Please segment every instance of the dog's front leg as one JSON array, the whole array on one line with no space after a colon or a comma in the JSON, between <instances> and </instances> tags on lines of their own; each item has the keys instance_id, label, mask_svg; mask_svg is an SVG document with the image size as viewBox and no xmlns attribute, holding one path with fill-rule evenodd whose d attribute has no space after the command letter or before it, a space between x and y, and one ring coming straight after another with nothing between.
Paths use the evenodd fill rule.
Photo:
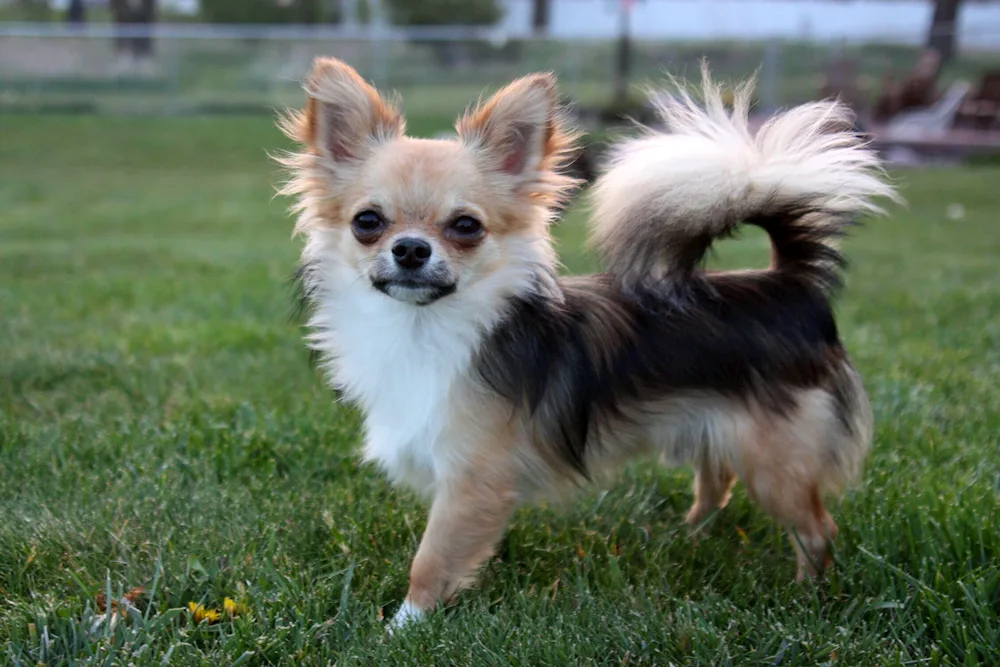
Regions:
<instances>
[{"instance_id":1,"label":"dog's front leg","mask_svg":"<svg viewBox=\"0 0 1000 667\"><path fill-rule=\"evenodd\" d=\"M491 555L502 536L518 501L515 476L490 465L469 465L461 474L443 484L433 501L426 530L411 568L409 589L406 599L390 624L390 628L397 628L431 610L439 603L448 600L461 588L473 582L479 566Z\"/></svg>"}]
</instances>

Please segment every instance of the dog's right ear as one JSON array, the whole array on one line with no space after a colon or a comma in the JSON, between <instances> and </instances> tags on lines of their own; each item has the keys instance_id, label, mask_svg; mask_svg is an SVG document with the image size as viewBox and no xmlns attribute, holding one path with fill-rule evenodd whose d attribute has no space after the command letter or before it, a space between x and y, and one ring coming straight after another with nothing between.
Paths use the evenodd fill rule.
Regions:
<instances>
[{"instance_id":1,"label":"dog's right ear","mask_svg":"<svg viewBox=\"0 0 1000 667\"><path fill-rule=\"evenodd\" d=\"M377 144L402 135L405 129L405 121L395 105L387 101L348 64L333 58L317 58L305 83L308 99L301 140L314 152L340 164L360 159Z\"/></svg>"}]
</instances>

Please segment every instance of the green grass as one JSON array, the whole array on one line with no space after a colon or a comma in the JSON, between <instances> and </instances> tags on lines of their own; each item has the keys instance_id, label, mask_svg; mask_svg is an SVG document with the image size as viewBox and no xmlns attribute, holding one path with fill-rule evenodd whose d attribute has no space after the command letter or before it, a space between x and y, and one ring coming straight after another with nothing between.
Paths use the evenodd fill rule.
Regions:
<instances>
[{"instance_id":1,"label":"green grass","mask_svg":"<svg viewBox=\"0 0 1000 667\"><path fill-rule=\"evenodd\" d=\"M863 229L848 247L853 266L839 313L844 337L867 381L878 421L875 448L861 485L833 508L842 529L833 574L820 585L793 585L794 555L781 532L740 491L695 541L681 523L690 498L688 473L633 465L607 490L589 489L564 508L526 508L516 515L500 554L452 608L402 636L386 637L379 617L392 613L405 593L407 568L426 518L421 504L357 462L358 416L333 404L331 394L308 364L285 284L298 254L282 201L271 201L275 173L264 152L284 144L265 119L120 119L0 116L0 663L240 664L757 664L812 665L994 664L1000 640L1000 232L1000 168L897 173L910 207ZM136 585L148 588L145 616L89 635L98 592L118 594ZM195 626L185 608L191 600L218 607L227 595L246 603L250 611L231 622ZM596 263L581 251L583 215L575 212L557 229L569 270L590 270ZM767 256L763 238L751 234L722 246L720 264L757 265ZM950 222L944 211L952 202L965 205L965 218Z\"/></svg>"}]
</instances>

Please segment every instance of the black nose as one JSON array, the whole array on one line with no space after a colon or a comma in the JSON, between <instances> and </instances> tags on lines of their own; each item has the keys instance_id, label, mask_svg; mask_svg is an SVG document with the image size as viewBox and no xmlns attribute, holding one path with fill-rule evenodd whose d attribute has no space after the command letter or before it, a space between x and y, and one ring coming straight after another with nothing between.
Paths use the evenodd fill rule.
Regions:
<instances>
[{"instance_id":1,"label":"black nose","mask_svg":"<svg viewBox=\"0 0 1000 667\"><path fill-rule=\"evenodd\" d=\"M408 269L418 269L425 265L431 256L432 249L429 243L421 239L412 237L398 239L393 245L391 251L397 264L402 267Z\"/></svg>"}]
</instances>

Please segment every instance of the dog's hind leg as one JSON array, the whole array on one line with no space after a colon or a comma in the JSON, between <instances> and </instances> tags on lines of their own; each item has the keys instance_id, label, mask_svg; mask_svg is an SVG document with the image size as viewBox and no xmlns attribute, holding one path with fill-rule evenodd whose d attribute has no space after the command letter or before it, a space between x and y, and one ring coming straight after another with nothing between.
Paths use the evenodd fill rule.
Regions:
<instances>
[{"instance_id":1,"label":"dog's hind leg","mask_svg":"<svg viewBox=\"0 0 1000 667\"><path fill-rule=\"evenodd\" d=\"M839 530L823 503L822 494L840 474L830 454L831 443L839 442L839 423L830 406L831 402L823 392L800 393L797 408L790 414L782 416L763 413L758 414L755 442L742 443L740 474L751 498L788 530L798 561L797 579L821 574L831 561L828 547Z\"/></svg>"},{"instance_id":2,"label":"dog's hind leg","mask_svg":"<svg viewBox=\"0 0 1000 667\"><path fill-rule=\"evenodd\" d=\"M808 576L820 575L831 563L829 545L837 535L837 526L822 502L818 486L804 481L790 480L777 481L780 489L773 488L770 482L762 485L760 476L755 476L746 481L750 495L767 512L776 518L787 530L797 557L797 580L802 580Z\"/></svg>"}]
</instances>

